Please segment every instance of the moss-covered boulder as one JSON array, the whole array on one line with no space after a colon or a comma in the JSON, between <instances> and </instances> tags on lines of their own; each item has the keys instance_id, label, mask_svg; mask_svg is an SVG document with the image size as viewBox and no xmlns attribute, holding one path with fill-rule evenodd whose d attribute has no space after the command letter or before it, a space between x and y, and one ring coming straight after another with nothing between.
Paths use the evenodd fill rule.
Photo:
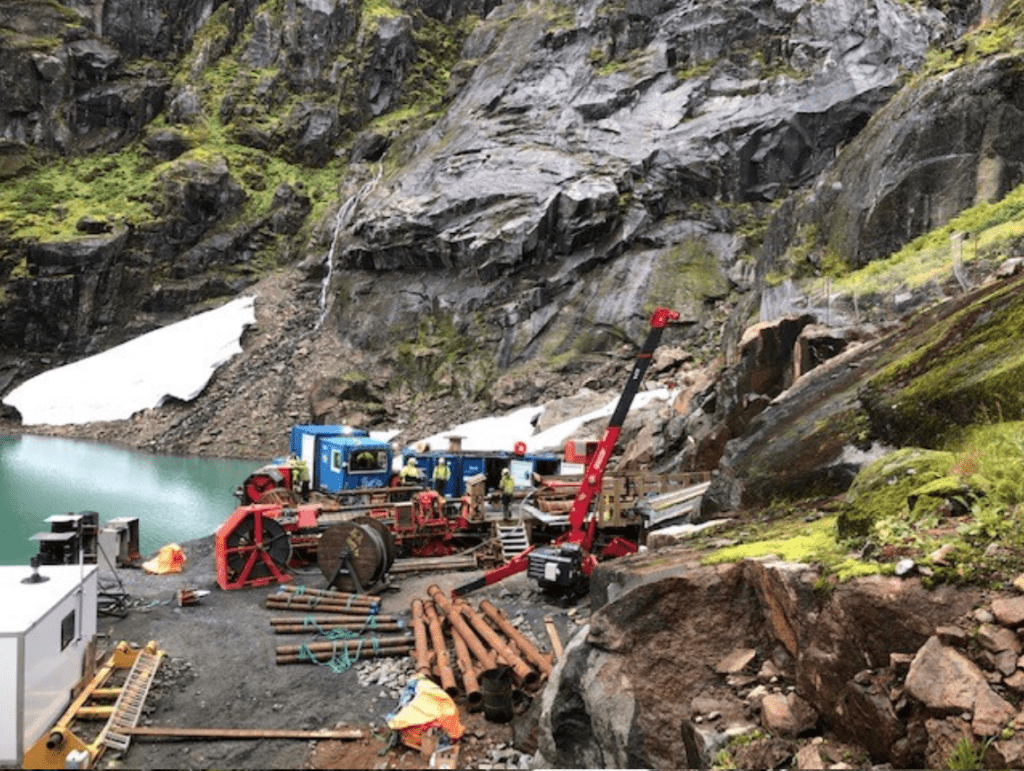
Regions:
<instances>
[{"instance_id":1,"label":"moss-covered boulder","mask_svg":"<svg viewBox=\"0 0 1024 771\"><path fill-rule=\"evenodd\" d=\"M997 283L961 301L961 305L954 313L934 318L931 324L921 324L902 341L903 352L860 390L860 400L869 417L873 435L890 445L901 446L943 447L961 438L967 426L1021 419L1024 414L1024 391L1020 387L1024 373L1024 347L1021 343L1024 326L1024 301L1021 294L1024 278L1019 277L1004 283Z\"/></svg>"},{"instance_id":2,"label":"moss-covered boulder","mask_svg":"<svg viewBox=\"0 0 1024 771\"><path fill-rule=\"evenodd\" d=\"M903 512L909 516L911 510L908 501L921 495L940 480L948 481L955 459L953 453L908 447L896 451L862 468L849 489L837 523L839 538L862 537L869 535L873 523L879 518Z\"/></svg>"}]
</instances>

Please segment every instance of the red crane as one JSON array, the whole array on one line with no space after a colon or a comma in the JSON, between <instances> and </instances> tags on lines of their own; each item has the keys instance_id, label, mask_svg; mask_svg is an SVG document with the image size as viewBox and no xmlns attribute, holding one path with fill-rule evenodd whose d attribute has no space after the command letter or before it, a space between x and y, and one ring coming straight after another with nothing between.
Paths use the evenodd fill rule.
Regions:
<instances>
[{"instance_id":1,"label":"red crane","mask_svg":"<svg viewBox=\"0 0 1024 771\"><path fill-rule=\"evenodd\" d=\"M597 559L592 553L596 528L596 519L586 522L592 502L601 489L604 474L615 447L628 411L642 381L665 327L671 322L679 319L679 313L665 308L656 308L652 316L650 330L639 353L610 421L589 462L573 501L569 516L569 530L549 545L529 547L505 564L488 572L482 577L454 589L452 595L458 596L495 583L524 570L544 589L560 591L567 594L584 594ZM605 550L606 554L618 556L635 551L635 544L617 537Z\"/></svg>"}]
</instances>

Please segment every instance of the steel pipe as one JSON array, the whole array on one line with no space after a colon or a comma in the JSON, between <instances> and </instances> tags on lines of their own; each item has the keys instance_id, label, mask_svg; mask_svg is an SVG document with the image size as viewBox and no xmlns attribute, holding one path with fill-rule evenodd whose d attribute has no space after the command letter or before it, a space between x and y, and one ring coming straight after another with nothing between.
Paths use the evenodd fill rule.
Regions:
<instances>
[{"instance_id":1,"label":"steel pipe","mask_svg":"<svg viewBox=\"0 0 1024 771\"><path fill-rule=\"evenodd\" d=\"M275 663L279 665L320 662L327 662L332 660L336 654L329 652L314 652L302 658L297 654L281 654L276 657ZM369 658L380 658L391 657L400 658L408 655L409 648L382 648L375 650L370 648L361 650L358 655L360 659Z\"/></svg>"},{"instance_id":2,"label":"steel pipe","mask_svg":"<svg viewBox=\"0 0 1024 771\"><path fill-rule=\"evenodd\" d=\"M273 625L272 629L275 634L316 634L322 632L329 632L337 630L360 633L401 632L406 628L397 622L376 623L372 628L364 624L346 624L342 623L324 624L318 624L314 627L305 624L297 623L288 625L284 624Z\"/></svg>"},{"instance_id":3,"label":"steel pipe","mask_svg":"<svg viewBox=\"0 0 1024 771\"><path fill-rule=\"evenodd\" d=\"M348 599L352 598L357 601L364 601L368 603L379 603L383 597L378 595L360 594L330 589L323 589L304 587L300 587L293 584L284 584L278 587L279 591L301 595L313 595L333 598Z\"/></svg>"},{"instance_id":4,"label":"steel pipe","mask_svg":"<svg viewBox=\"0 0 1024 771\"><path fill-rule=\"evenodd\" d=\"M285 597L270 596L265 600L265 607L273 610L318 611L326 613L338 613L343 614L347 612L358 613L362 615L375 614L380 606L363 604L321 597L308 597L296 595L289 595Z\"/></svg>"},{"instance_id":5,"label":"steel pipe","mask_svg":"<svg viewBox=\"0 0 1024 771\"><path fill-rule=\"evenodd\" d=\"M434 657L441 686L445 692L454 697L458 694L458 688L455 681L454 673L449 662L446 645L440 621L436 613L433 603L427 603L424 607L430 637L434 652Z\"/></svg>"},{"instance_id":6,"label":"steel pipe","mask_svg":"<svg viewBox=\"0 0 1024 771\"><path fill-rule=\"evenodd\" d=\"M435 604L447 618L452 629L462 635L465 642L472 653L483 666L485 671L496 669L498 665L494 653L488 650L482 641L473 631L462 615L456 611L451 602L437 585L432 585L427 589Z\"/></svg>"},{"instance_id":7,"label":"steel pipe","mask_svg":"<svg viewBox=\"0 0 1024 771\"><path fill-rule=\"evenodd\" d=\"M431 670L423 603L420 599L414 599L411 604L412 622L415 643L413 653L417 674L430 674Z\"/></svg>"},{"instance_id":8,"label":"steel pipe","mask_svg":"<svg viewBox=\"0 0 1024 771\"><path fill-rule=\"evenodd\" d=\"M395 636L396 637L364 638L350 638L333 641L316 642L294 645L282 645L276 646L276 655L297 655L305 650L315 653L335 653L363 651L379 649L395 649L400 648L407 651L413 647L413 640L406 636Z\"/></svg>"},{"instance_id":9,"label":"steel pipe","mask_svg":"<svg viewBox=\"0 0 1024 771\"><path fill-rule=\"evenodd\" d=\"M390 615L368 615L364 613L352 614L342 614L331 613L318 615L308 614L300 620L318 624L345 623L353 624L360 623L398 623L397 619ZM299 619L295 614L282 616L272 616L269 621L271 625L292 625L300 623Z\"/></svg>"},{"instance_id":10,"label":"steel pipe","mask_svg":"<svg viewBox=\"0 0 1024 771\"><path fill-rule=\"evenodd\" d=\"M544 655L521 633L515 628L502 611L485 599L480 601L479 606L480 610L498 626L500 631L513 641L530 663L539 669L544 676L550 675L553 668L551 661Z\"/></svg>"},{"instance_id":11,"label":"steel pipe","mask_svg":"<svg viewBox=\"0 0 1024 771\"><path fill-rule=\"evenodd\" d=\"M457 631L452 629L452 637L462 679L463 686L470 709L475 709L479 707L482 701L482 695L470 652L465 640Z\"/></svg>"},{"instance_id":12,"label":"steel pipe","mask_svg":"<svg viewBox=\"0 0 1024 771\"><path fill-rule=\"evenodd\" d=\"M474 630L479 634L496 653L502 657L509 666L517 680L522 684L527 686L535 684L539 679L537 672L514 651L510 645L503 640L494 629L467 604L463 602L458 602L455 607L457 612L461 612L469 621Z\"/></svg>"}]
</instances>

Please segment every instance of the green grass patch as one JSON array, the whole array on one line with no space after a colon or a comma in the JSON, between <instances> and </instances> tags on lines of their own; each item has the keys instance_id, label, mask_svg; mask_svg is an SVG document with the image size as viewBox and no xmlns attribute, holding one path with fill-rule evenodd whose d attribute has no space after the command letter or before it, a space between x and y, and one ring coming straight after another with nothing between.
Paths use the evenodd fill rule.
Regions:
<instances>
[{"instance_id":1,"label":"green grass patch","mask_svg":"<svg viewBox=\"0 0 1024 771\"><path fill-rule=\"evenodd\" d=\"M810 523L787 521L776 523L772 528L775 532L769 537L715 550L702 558L702 564L715 564L767 557L773 555L784 561L837 565L846 559L846 552L837 540L836 516L828 516Z\"/></svg>"}]
</instances>

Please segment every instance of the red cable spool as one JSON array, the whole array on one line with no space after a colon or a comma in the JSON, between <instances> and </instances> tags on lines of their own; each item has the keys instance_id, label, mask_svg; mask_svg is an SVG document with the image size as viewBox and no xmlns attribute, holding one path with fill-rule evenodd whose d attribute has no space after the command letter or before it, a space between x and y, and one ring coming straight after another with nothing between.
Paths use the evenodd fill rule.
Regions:
<instances>
[{"instance_id":1,"label":"red cable spool","mask_svg":"<svg viewBox=\"0 0 1024 771\"><path fill-rule=\"evenodd\" d=\"M518 456L524 456L527 450L527 446L525 442L520 440L515 442L513 448L514 454Z\"/></svg>"}]
</instances>

